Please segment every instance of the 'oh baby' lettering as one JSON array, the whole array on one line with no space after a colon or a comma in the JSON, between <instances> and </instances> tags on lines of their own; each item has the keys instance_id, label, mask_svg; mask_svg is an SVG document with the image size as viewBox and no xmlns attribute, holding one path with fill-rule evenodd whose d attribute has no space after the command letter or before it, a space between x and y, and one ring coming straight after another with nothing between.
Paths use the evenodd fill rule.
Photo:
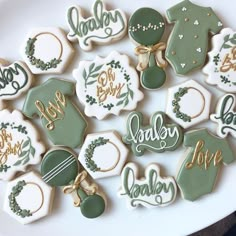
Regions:
<instances>
[{"instance_id":1,"label":"'oh baby' lettering","mask_svg":"<svg viewBox=\"0 0 236 236\"><path fill-rule=\"evenodd\" d=\"M143 117L142 113L136 112L132 112L128 117L127 124L127 128L128 134L123 137L123 141L128 144L131 144L132 152L137 156L143 156L145 149L156 152L161 153L159 152L170 151L175 150L181 144L183 137L181 128L177 125L173 124L166 124L165 118L165 114L162 112L156 112L152 117L150 125L145 127L143 125L142 127Z\"/></svg>"}]
</instances>

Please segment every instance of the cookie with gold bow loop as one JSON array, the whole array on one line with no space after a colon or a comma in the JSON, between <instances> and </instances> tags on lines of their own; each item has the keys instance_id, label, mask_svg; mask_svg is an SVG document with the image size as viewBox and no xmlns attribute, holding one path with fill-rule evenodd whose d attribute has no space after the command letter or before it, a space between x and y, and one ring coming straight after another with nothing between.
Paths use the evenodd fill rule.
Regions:
<instances>
[{"instance_id":1,"label":"cookie with gold bow loop","mask_svg":"<svg viewBox=\"0 0 236 236\"><path fill-rule=\"evenodd\" d=\"M135 52L138 57L139 62L137 68L137 70L141 71L141 83L144 88L152 90L154 89L158 89L163 86L166 80L166 74L164 70L168 63L163 59L162 55L162 51L166 49L166 44L160 41L165 29L165 25L164 20L161 14L157 11L151 8L140 8L132 15L129 21L129 35L133 42L139 45L135 48Z\"/></svg>"},{"instance_id":2,"label":"cookie with gold bow loop","mask_svg":"<svg viewBox=\"0 0 236 236\"><path fill-rule=\"evenodd\" d=\"M61 148L57 147L47 152L44 157L41 166L41 172L43 180L48 184L52 186L63 186L63 192L66 194L71 194L74 200L74 206L80 208L82 215L88 218L95 218L99 216L104 212L105 208L105 202L104 198L99 190L97 185L93 183L91 185L87 179L87 172L85 171L79 172L77 157L75 153L66 148Z\"/></svg>"}]
</instances>

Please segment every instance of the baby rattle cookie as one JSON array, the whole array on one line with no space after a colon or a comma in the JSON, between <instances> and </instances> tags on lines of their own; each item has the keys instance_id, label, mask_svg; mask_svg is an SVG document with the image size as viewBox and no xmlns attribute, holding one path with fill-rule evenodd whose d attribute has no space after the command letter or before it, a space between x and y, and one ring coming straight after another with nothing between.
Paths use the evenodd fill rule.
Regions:
<instances>
[{"instance_id":1,"label":"baby rattle cookie","mask_svg":"<svg viewBox=\"0 0 236 236\"><path fill-rule=\"evenodd\" d=\"M79 160L80 162L86 170L94 179L108 177L118 175L120 174L125 163L128 155L128 150L121 140L121 138L116 131L107 131L103 132L88 134L81 149L79 156Z\"/></svg>"},{"instance_id":2,"label":"baby rattle cookie","mask_svg":"<svg viewBox=\"0 0 236 236\"><path fill-rule=\"evenodd\" d=\"M54 196L54 188L44 183L40 176L34 172L29 172L8 183L4 203L4 211L19 222L23 224L31 223L44 217L50 214L53 202Z\"/></svg>"},{"instance_id":3,"label":"baby rattle cookie","mask_svg":"<svg viewBox=\"0 0 236 236\"><path fill-rule=\"evenodd\" d=\"M203 72L208 75L206 81L208 84L215 85L222 90L226 92L230 92L235 93L236 91L236 74L235 70L236 66L236 32L229 28L225 28L219 34L214 36L212 40L213 44L212 51L208 52L209 58L208 64L203 68Z\"/></svg>"},{"instance_id":4,"label":"baby rattle cookie","mask_svg":"<svg viewBox=\"0 0 236 236\"><path fill-rule=\"evenodd\" d=\"M210 92L194 80L190 80L179 85L172 87L168 89L168 97L167 101L166 114L177 123L185 129L197 124L209 118L211 98Z\"/></svg>"},{"instance_id":5,"label":"baby rattle cookie","mask_svg":"<svg viewBox=\"0 0 236 236\"><path fill-rule=\"evenodd\" d=\"M222 165L222 163L226 165L232 163L235 159L234 154L228 143L226 139L222 139L212 134L206 129L200 129L187 132L184 137L184 147L190 147L188 151L185 156L177 175L176 181L181 191L183 198L187 200L194 201L200 197L213 191L218 173Z\"/></svg>"},{"instance_id":6,"label":"baby rattle cookie","mask_svg":"<svg viewBox=\"0 0 236 236\"><path fill-rule=\"evenodd\" d=\"M44 28L36 28L31 30L28 34L22 46L21 50L21 54L24 60L34 75L35 74L63 73L69 61L73 57L74 50L67 40L66 36L63 30L59 28L48 27Z\"/></svg>"},{"instance_id":7,"label":"baby rattle cookie","mask_svg":"<svg viewBox=\"0 0 236 236\"><path fill-rule=\"evenodd\" d=\"M214 12L210 7L203 7L195 4L188 0L184 0L166 11L168 23L175 23L174 28L169 38L167 45L165 57L172 66L176 73L180 75L184 75L190 72L195 69L199 68L203 66L205 62L208 49L208 35L210 31L213 35L217 33L221 30L222 26L221 22Z\"/></svg>"},{"instance_id":8,"label":"baby rattle cookie","mask_svg":"<svg viewBox=\"0 0 236 236\"><path fill-rule=\"evenodd\" d=\"M43 127L49 139L56 145L62 145L74 148L81 145L83 141L84 134L87 124L84 118L78 109L71 101L68 97L74 95L75 92L74 83L64 80L52 78L42 84L29 90L23 108L23 114L32 119L34 114L37 114L40 118L42 122Z\"/></svg>"},{"instance_id":9,"label":"baby rattle cookie","mask_svg":"<svg viewBox=\"0 0 236 236\"><path fill-rule=\"evenodd\" d=\"M127 203L127 207L130 209L135 209L140 205L144 206L148 208L163 207L169 205L174 202L177 193L177 189L176 184L174 178L170 177L161 177L160 172L160 167L156 164L150 164L145 170L145 177L139 179L139 171L137 165L133 163L128 163L123 169L121 176L121 187L117 195L126 199Z\"/></svg>"},{"instance_id":10,"label":"baby rattle cookie","mask_svg":"<svg viewBox=\"0 0 236 236\"><path fill-rule=\"evenodd\" d=\"M4 107L3 102L5 100L13 100L20 96L23 93L28 90L31 84L33 76L32 75L25 63L24 63L20 61L15 61L15 62L11 64L4 60L5 59L0 59L0 82L1 80L0 87L0 107Z\"/></svg>"},{"instance_id":11,"label":"baby rattle cookie","mask_svg":"<svg viewBox=\"0 0 236 236\"><path fill-rule=\"evenodd\" d=\"M70 41L74 41L78 40L80 46L83 50L87 51L91 50L93 46L93 42L99 44L105 44L121 39L126 34L127 26L127 20L124 12L119 9L111 10L110 11L106 10L105 5L102 0L96 0L92 8L92 16L86 19L82 15L82 11L80 7L76 6L71 6L67 11L67 21L70 31L67 36Z\"/></svg>"},{"instance_id":12,"label":"baby rattle cookie","mask_svg":"<svg viewBox=\"0 0 236 236\"><path fill-rule=\"evenodd\" d=\"M105 58L97 57L92 61L80 61L78 69L73 71L73 75L77 82L76 89L78 98L85 106L85 114L90 117L94 116L99 120L103 119L110 114L119 115L121 110L134 110L136 107L138 102L143 99L143 93L139 89L139 78L137 73L134 68L130 66L129 59L126 55L122 55L115 51L113 51Z\"/></svg>"},{"instance_id":13,"label":"baby rattle cookie","mask_svg":"<svg viewBox=\"0 0 236 236\"><path fill-rule=\"evenodd\" d=\"M166 151L172 151L176 149L181 145L183 137L182 130L178 125L174 124L167 124L165 116L165 113L159 111L155 113L151 118L150 125L146 126L143 126L143 117L142 113L138 112L131 112L128 117L127 122L127 134L123 138L123 143L130 144L134 155L138 156L142 156L145 150L148 150L159 153Z\"/></svg>"},{"instance_id":14,"label":"baby rattle cookie","mask_svg":"<svg viewBox=\"0 0 236 236\"><path fill-rule=\"evenodd\" d=\"M85 217L90 218L95 218L99 216L104 212L105 208L105 201L101 195L97 185L93 183L91 185L87 180L87 172L85 171L79 172L78 164L77 160L77 156L67 148L62 148L56 147L46 153L41 164L41 172L44 181L48 184L52 186L63 186L63 192L66 194L71 194L74 200L74 206L80 207L81 212Z\"/></svg>"},{"instance_id":15,"label":"baby rattle cookie","mask_svg":"<svg viewBox=\"0 0 236 236\"><path fill-rule=\"evenodd\" d=\"M17 172L21 171L25 171L26 167L30 165L37 165L41 160L41 154L45 151L44 147L40 141L39 142L37 131L30 122L24 120L23 116L20 111L15 110L11 112L8 110L2 110L0 113L0 141L0 179L4 180L8 180L12 179Z\"/></svg>"},{"instance_id":16,"label":"baby rattle cookie","mask_svg":"<svg viewBox=\"0 0 236 236\"><path fill-rule=\"evenodd\" d=\"M162 87L166 80L166 74L164 69L167 65L166 61L162 58L162 51L165 50L166 45L162 42L160 42L161 38L164 33L165 27L164 19L159 12L151 8L140 8L132 15L129 21L128 27L129 35L133 42L138 45L135 49L135 52L138 56L139 64L138 62L137 70L141 71L141 84L144 88L153 90Z\"/></svg>"}]
</instances>

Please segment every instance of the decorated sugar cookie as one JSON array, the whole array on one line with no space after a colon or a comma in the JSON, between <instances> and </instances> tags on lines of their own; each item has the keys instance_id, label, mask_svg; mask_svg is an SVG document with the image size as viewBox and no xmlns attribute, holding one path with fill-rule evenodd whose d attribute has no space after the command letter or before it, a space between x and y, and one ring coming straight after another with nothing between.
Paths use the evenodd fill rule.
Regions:
<instances>
[{"instance_id":1,"label":"decorated sugar cookie","mask_svg":"<svg viewBox=\"0 0 236 236\"><path fill-rule=\"evenodd\" d=\"M80 162L86 170L94 179L108 177L120 174L123 167L126 161L128 153L128 150L122 142L121 138L117 132L113 131L106 131L108 132L103 132L91 134L87 135L87 136L81 149L79 156L79 160Z\"/></svg>"},{"instance_id":2,"label":"decorated sugar cookie","mask_svg":"<svg viewBox=\"0 0 236 236\"><path fill-rule=\"evenodd\" d=\"M180 75L184 75L194 70L203 66L205 62L208 49L208 38L209 32L213 34L217 33L221 30L222 26L221 22L214 12L210 7L203 7L195 4L188 0L184 0L167 10L167 19L169 23L176 23L168 41L165 57L172 66L176 73Z\"/></svg>"},{"instance_id":3,"label":"decorated sugar cookie","mask_svg":"<svg viewBox=\"0 0 236 236\"><path fill-rule=\"evenodd\" d=\"M199 84L193 80L190 80L179 85L172 87L168 89L168 95L166 113L173 120L184 128L188 128L201 122L209 118L210 107L211 99L211 95L209 91Z\"/></svg>"},{"instance_id":4,"label":"decorated sugar cookie","mask_svg":"<svg viewBox=\"0 0 236 236\"><path fill-rule=\"evenodd\" d=\"M21 171L25 171L26 167L30 165L37 165L41 160L41 155L45 150L43 145L38 139L38 135L36 129L29 122L24 120L22 113L16 110L12 112L8 110L2 110L0 113L0 176L0 180L9 180L13 178L16 172Z\"/></svg>"},{"instance_id":5,"label":"decorated sugar cookie","mask_svg":"<svg viewBox=\"0 0 236 236\"><path fill-rule=\"evenodd\" d=\"M67 14L67 21L70 31L67 36L70 41L74 41L78 40L80 47L84 50L88 51L92 49L93 43L100 44L106 44L113 41L121 39L126 33L127 25L127 21L124 12L119 9L111 10L110 11L106 10L105 5L102 0L96 0L92 8L92 13L91 11L92 16L86 19L83 17L81 8L77 6L73 6L68 9Z\"/></svg>"},{"instance_id":6,"label":"decorated sugar cookie","mask_svg":"<svg viewBox=\"0 0 236 236\"><path fill-rule=\"evenodd\" d=\"M170 177L161 177L160 173L160 169L158 165L154 164L150 164L146 169L144 178L139 178L139 171L137 165L133 163L128 163L123 169L121 177L121 187L118 194L120 198L121 197L125 198L127 202L127 207L130 209L134 209L141 205L147 207L147 208L162 207L166 206L170 204L175 200L177 192L176 182L175 184L174 178Z\"/></svg>"},{"instance_id":7,"label":"decorated sugar cookie","mask_svg":"<svg viewBox=\"0 0 236 236\"><path fill-rule=\"evenodd\" d=\"M206 82L210 84L218 86L222 90L226 92L230 92L235 93L236 91L236 74L235 70L236 66L236 32L229 28L225 28L217 35L212 38L213 46L212 51L208 53L209 59L208 64L203 68L203 72L208 75Z\"/></svg>"},{"instance_id":8,"label":"decorated sugar cookie","mask_svg":"<svg viewBox=\"0 0 236 236\"><path fill-rule=\"evenodd\" d=\"M64 186L63 191L66 194L71 194L74 200L74 206L80 207L81 212L85 217L90 218L95 218L99 216L104 212L105 208L105 202L96 184L90 184L87 179L87 172L85 171L79 172L78 167L77 156L72 152L69 149L56 147L55 148L47 152L44 157L41 166L41 172L44 181L48 184L52 186Z\"/></svg>"},{"instance_id":9,"label":"decorated sugar cookie","mask_svg":"<svg viewBox=\"0 0 236 236\"><path fill-rule=\"evenodd\" d=\"M15 61L15 62L11 64L6 61L2 59L0 59L0 82L1 80L0 86L0 105L2 108L3 104L1 104L4 100L14 100L24 92L27 91L31 84L32 80L32 74L24 63L20 61Z\"/></svg>"},{"instance_id":10,"label":"decorated sugar cookie","mask_svg":"<svg viewBox=\"0 0 236 236\"><path fill-rule=\"evenodd\" d=\"M73 71L73 75L77 82L76 90L78 98L85 106L85 114L88 116L94 116L99 120L104 118L110 114L118 115L121 110L134 110L136 107L138 102L143 99L143 93L139 89L139 78L135 69L130 66L128 57L126 55L122 55L115 51L113 51L105 58L97 57L92 61L84 61L80 62L78 69Z\"/></svg>"},{"instance_id":11,"label":"decorated sugar cookie","mask_svg":"<svg viewBox=\"0 0 236 236\"><path fill-rule=\"evenodd\" d=\"M164 69L167 65L166 61L162 56L162 51L165 50L166 45L162 42L160 42L161 38L164 33L165 27L164 19L159 12L151 8L140 8L132 15L129 21L129 35L133 42L138 45L135 49L135 52L138 57L139 62L137 68L137 70L141 71L141 83L144 88L149 89L157 89L163 86L166 80L166 74Z\"/></svg>"},{"instance_id":12,"label":"decorated sugar cookie","mask_svg":"<svg viewBox=\"0 0 236 236\"><path fill-rule=\"evenodd\" d=\"M236 103L236 99L235 95L231 94L226 94L219 100L216 109L216 113L211 115L210 118L212 121L217 123L217 135L223 138L224 138L229 134L236 138L236 124L235 122L236 112L234 111Z\"/></svg>"},{"instance_id":13,"label":"decorated sugar cookie","mask_svg":"<svg viewBox=\"0 0 236 236\"><path fill-rule=\"evenodd\" d=\"M187 200L193 201L204 195L212 192L214 188L218 172L223 164L228 164L232 163L235 159L234 154L228 143L226 139L222 139L217 137L212 134L206 129L200 129L187 132L184 137L184 146L189 147L189 148L178 172L176 180L179 187L181 191L183 198Z\"/></svg>"},{"instance_id":14,"label":"decorated sugar cookie","mask_svg":"<svg viewBox=\"0 0 236 236\"><path fill-rule=\"evenodd\" d=\"M172 151L176 149L180 146L182 142L183 136L181 128L177 125L173 124L167 124L165 116L165 113L161 112L156 112L151 118L150 125L146 126L143 126L143 117L142 113L138 112L133 112L129 114L127 121L127 134L123 138L123 143L130 144L134 155L138 156L142 156L145 150L148 150L159 153L166 151Z\"/></svg>"},{"instance_id":15,"label":"decorated sugar cookie","mask_svg":"<svg viewBox=\"0 0 236 236\"><path fill-rule=\"evenodd\" d=\"M74 87L74 83L64 80L52 78L42 84L29 90L23 108L23 114L32 119L36 113L40 118L42 122L43 127L49 139L56 145L64 145L69 147L74 148L81 145L83 141L84 134L87 124L84 118L75 105L71 101L68 97L73 95L75 91Z\"/></svg>"},{"instance_id":16,"label":"decorated sugar cookie","mask_svg":"<svg viewBox=\"0 0 236 236\"><path fill-rule=\"evenodd\" d=\"M59 28L53 28L47 27L49 28L36 28L31 30L27 36L22 46L21 51L22 56L24 60L34 75L35 74L61 73L65 70L65 69L69 61L73 55L74 50L67 40L64 32Z\"/></svg>"},{"instance_id":17,"label":"decorated sugar cookie","mask_svg":"<svg viewBox=\"0 0 236 236\"><path fill-rule=\"evenodd\" d=\"M54 197L54 189L46 184L44 182L39 175L33 172L28 173L23 175L19 177L8 183L7 188L5 195L4 206L4 211L19 222L23 224L31 223L39 219L48 215L51 211L52 206Z\"/></svg>"}]
</instances>

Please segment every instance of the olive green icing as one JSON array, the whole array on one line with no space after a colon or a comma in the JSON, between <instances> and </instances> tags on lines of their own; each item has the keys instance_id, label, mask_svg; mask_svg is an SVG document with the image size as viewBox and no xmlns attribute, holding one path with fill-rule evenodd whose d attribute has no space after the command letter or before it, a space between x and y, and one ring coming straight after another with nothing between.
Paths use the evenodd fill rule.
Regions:
<instances>
[{"instance_id":1,"label":"olive green icing","mask_svg":"<svg viewBox=\"0 0 236 236\"><path fill-rule=\"evenodd\" d=\"M235 160L234 155L226 139L222 139L212 135L207 129L200 129L187 132L184 137L184 144L186 147L190 147L188 152L181 166L176 179L178 185L181 190L184 199L188 200L193 201L206 194L212 192L214 188L217 175L223 162L225 164L230 164Z\"/></svg>"},{"instance_id":2,"label":"olive green icing","mask_svg":"<svg viewBox=\"0 0 236 236\"><path fill-rule=\"evenodd\" d=\"M41 166L41 174L43 178L44 181L48 184L52 186L63 186L69 184L71 181L75 179L78 173L78 164L76 160L76 157L70 152L66 150L62 149L57 149L49 152L45 155L42 161Z\"/></svg>"},{"instance_id":3,"label":"olive green icing","mask_svg":"<svg viewBox=\"0 0 236 236\"><path fill-rule=\"evenodd\" d=\"M162 112L156 112L152 117L149 126L143 126L143 117L142 113L138 112L133 112L129 114L127 121L127 134L123 138L123 142L130 144L134 155L139 156L143 156L145 149L155 152L160 153L166 151L170 151L174 150L178 148L182 142L183 136L181 128L177 125L173 124L166 124L165 114Z\"/></svg>"},{"instance_id":4,"label":"olive green icing","mask_svg":"<svg viewBox=\"0 0 236 236\"><path fill-rule=\"evenodd\" d=\"M166 11L168 21L171 23L175 22L175 26L172 32L168 41L166 52L166 58L170 63L173 67L177 74L184 75L191 71L204 65L208 48L208 36L209 32L213 33L215 34L219 32L222 27L222 24L219 19L210 7L202 7L192 3L188 0L184 0Z\"/></svg>"},{"instance_id":5,"label":"olive green icing","mask_svg":"<svg viewBox=\"0 0 236 236\"><path fill-rule=\"evenodd\" d=\"M72 96L74 93L74 83L68 81L52 78L45 82L41 85L30 89L27 95L23 108L23 114L32 119L34 114L37 114L41 119L43 127L49 139L56 145L64 145L69 147L74 148L81 145L83 141L84 134L87 124L84 118L77 108L70 100L67 96Z\"/></svg>"}]
</instances>

